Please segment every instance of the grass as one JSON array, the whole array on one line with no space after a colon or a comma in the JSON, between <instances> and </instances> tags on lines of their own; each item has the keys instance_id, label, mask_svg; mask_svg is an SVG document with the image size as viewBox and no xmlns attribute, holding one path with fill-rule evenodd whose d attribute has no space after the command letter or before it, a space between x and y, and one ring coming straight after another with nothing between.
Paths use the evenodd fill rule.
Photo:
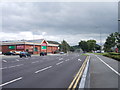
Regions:
<instances>
[{"instance_id":1,"label":"grass","mask_svg":"<svg viewBox=\"0 0 120 90\"><path fill-rule=\"evenodd\" d=\"M116 60L120 61L120 53L113 52L110 52L106 53L93 53L97 55L102 55L107 57L112 58Z\"/></svg>"},{"instance_id":2,"label":"grass","mask_svg":"<svg viewBox=\"0 0 120 90\"><path fill-rule=\"evenodd\" d=\"M87 54L82 54L82 55L86 56L90 56Z\"/></svg>"}]
</instances>

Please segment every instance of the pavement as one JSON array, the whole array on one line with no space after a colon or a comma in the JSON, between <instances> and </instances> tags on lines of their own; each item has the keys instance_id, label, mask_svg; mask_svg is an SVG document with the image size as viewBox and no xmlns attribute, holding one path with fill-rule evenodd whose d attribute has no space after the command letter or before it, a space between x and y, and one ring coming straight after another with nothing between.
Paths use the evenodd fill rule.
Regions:
<instances>
[{"instance_id":1,"label":"pavement","mask_svg":"<svg viewBox=\"0 0 120 90\"><path fill-rule=\"evenodd\" d=\"M120 62L119 62L116 60L106 57L99 55L89 54L91 58L90 59L90 71L89 69L90 77L90 81L89 85L90 83L89 87L90 86L89 88L108 88L114 90L120 90L119 83L120 78L120 74L118 70L119 70L119 68ZM113 88L115 89L112 89Z\"/></svg>"},{"instance_id":2,"label":"pavement","mask_svg":"<svg viewBox=\"0 0 120 90\"><path fill-rule=\"evenodd\" d=\"M68 88L70 84L74 78L79 69L84 61L86 57L86 56L81 55L78 53L72 53L74 54L57 55L39 56L38 55L34 56L34 55L30 58L19 58L19 56L14 56L10 57L9 55L9 58L6 56L2 58L2 66L0 69L1 71L2 69L2 82L0 85L0 87L5 88ZM15 58L12 58L13 57Z\"/></svg>"}]
</instances>

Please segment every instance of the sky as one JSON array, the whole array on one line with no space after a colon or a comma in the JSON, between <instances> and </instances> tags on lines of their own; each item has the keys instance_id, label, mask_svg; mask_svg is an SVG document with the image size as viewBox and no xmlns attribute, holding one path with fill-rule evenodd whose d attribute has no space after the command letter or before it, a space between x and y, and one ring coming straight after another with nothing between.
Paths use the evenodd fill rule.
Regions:
<instances>
[{"instance_id":1,"label":"sky","mask_svg":"<svg viewBox=\"0 0 120 90\"><path fill-rule=\"evenodd\" d=\"M0 7L2 7L0 16L2 16L2 29L0 32L0 40L15 40L28 39L26 40L35 39L43 39L56 41L61 42L62 40L66 40L70 45L76 45L82 40L87 40L92 39L96 40L99 45L100 41L100 34L101 32L102 43L104 43L106 38L110 33L117 32L118 30L118 3L116 2L25 2L12 2L10 3L4 2Z\"/></svg>"}]
</instances>

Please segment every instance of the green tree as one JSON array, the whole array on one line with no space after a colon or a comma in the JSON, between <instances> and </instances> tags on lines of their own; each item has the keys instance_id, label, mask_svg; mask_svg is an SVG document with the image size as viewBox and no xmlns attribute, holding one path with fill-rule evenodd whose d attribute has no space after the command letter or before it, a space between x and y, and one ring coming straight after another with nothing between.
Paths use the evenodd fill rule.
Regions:
<instances>
[{"instance_id":1,"label":"green tree","mask_svg":"<svg viewBox=\"0 0 120 90\"><path fill-rule=\"evenodd\" d=\"M71 48L69 44L64 40L61 42L60 49L60 50L66 53L71 50L69 49Z\"/></svg>"},{"instance_id":2,"label":"green tree","mask_svg":"<svg viewBox=\"0 0 120 90\"><path fill-rule=\"evenodd\" d=\"M88 52L88 45L86 41L80 41L79 44L80 48L85 52Z\"/></svg>"},{"instance_id":3,"label":"green tree","mask_svg":"<svg viewBox=\"0 0 120 90\"><path fill-rule=\"evenodd\" d=\"M88 47L88 51L92 52L90 51L95 50L96 44L96 40L89 40L87 41Z\"/></svg>"},{"instance_id":4,"label":"green tree","mask_svg":"<svg viewBox=\"0 0 120 90\"><path fill-rule=\"evenodd\" d=\"M95 49L99 47L96 45L96 40L89 40L87 41L80 41L79 44L80 48L85 52L91 52L93 50L97 50Z\"/></svg>"},{"instance_id":5,"label":"green tree","mask_svg":"<svg viewBox=\"0 0 120 90\"><path fill-rule=\"evenodd\" d=\"M112 51L112 47L115 47L116 43L117 45L116 40L116 35L118 34L114 33L111 33L107 38L105 43L104 46L104 50L107 52L111 52Z\"/></svg>"}]
</instances>

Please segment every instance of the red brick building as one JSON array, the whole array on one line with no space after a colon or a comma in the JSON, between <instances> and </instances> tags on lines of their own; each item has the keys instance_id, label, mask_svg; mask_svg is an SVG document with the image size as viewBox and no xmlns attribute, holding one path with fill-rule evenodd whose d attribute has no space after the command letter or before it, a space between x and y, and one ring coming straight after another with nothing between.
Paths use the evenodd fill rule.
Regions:
<instances>
[{"instance_id":1,"label":"red brick building","mask_svg":"<svg viewBox=\"0 0 120 90\"><path fill-rule=\"evenodd\" d=\"M41 52L53 53L57 51L58 49L59 51L59 46L58 48L59 44L59 43L55 41L47 41L43 39L38 39L36 40L28 40L14 41L6 41L2 42L2 52L4 53L12 51L26 51L33 54L39 54Z\"/></svg>"}]
</instances>

